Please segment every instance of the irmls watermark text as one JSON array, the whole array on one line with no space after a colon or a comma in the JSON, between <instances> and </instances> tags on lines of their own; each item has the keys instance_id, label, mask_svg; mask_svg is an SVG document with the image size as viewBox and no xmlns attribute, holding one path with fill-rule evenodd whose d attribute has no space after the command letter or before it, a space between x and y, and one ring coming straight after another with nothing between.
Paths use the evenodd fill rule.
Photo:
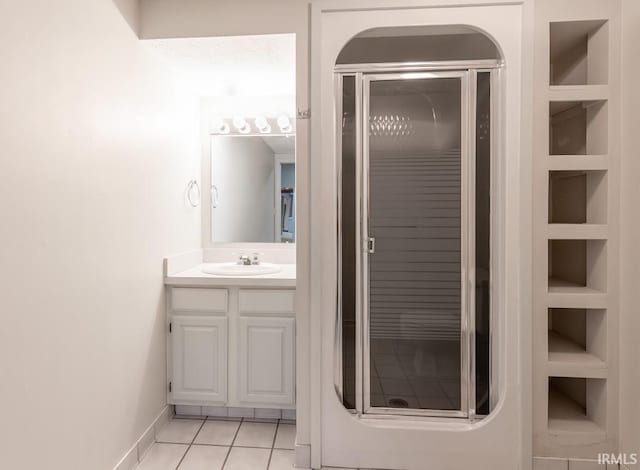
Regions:
<instances>
[{"instance_id":1,"label":"irmls watermark text","mask_svg":"<svg viewBox=\"0 0 640 470\"><path fill-rule=\"evenodd\" d=\"M638 453L625 453L617 454L599 453L598 456L598 462L600 465L605 464L612 464L635 465L638 463L639 459Z\"/></svg>"}]
</instances>

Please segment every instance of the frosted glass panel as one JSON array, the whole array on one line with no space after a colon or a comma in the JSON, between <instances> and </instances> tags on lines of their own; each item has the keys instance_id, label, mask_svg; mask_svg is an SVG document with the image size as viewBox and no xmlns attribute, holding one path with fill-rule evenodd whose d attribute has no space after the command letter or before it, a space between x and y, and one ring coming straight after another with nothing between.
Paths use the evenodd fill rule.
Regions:
<instances>
[{"instance_id":1,"label":"frosted glass panel","mask_svg":"<svg viewBox=\"0 0 640 470\"><path fill-rule=\"evenodd\" d=\"M461 255L461 128L461 79L456 77L370 81L368 154L369 164L369 236L375 239L375 247L369 257L369 298L370 390L371 406L441 410L461 410Z\"/></svg>"}]
</instances>

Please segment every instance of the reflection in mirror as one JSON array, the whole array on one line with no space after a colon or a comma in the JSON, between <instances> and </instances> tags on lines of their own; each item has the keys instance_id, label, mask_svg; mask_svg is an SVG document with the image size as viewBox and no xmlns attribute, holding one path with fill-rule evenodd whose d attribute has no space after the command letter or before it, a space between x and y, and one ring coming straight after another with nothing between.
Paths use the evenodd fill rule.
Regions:
<instances>
[{"instance_id":1,"label":"reflection in mirror","mask_svg":"<svg viewBox=\"0 0 640 470\"><path fill-rule=\"evenodd\" d=\"M267 136L253 135L217 135L211 137L211 224L212 242L222 243L237 242L295 243L295 138L294 134L280 135L271 134Z\"/></svg>"}]
</instances>

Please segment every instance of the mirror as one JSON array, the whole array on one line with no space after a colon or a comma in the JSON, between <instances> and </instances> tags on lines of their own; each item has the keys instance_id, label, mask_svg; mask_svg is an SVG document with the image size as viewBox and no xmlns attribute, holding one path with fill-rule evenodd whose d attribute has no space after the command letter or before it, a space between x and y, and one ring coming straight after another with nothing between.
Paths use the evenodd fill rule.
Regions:
<instances>
[{"instance_id":1,"label":"mirror","mask_svg":"<svg viewBox=\"0 0 640 470\"><path fill-rule=\"evenodd\" d=\"M212 243L245 242L295 243L295 138L294 134L278 135L216 135L211 137L211 225Z\"/></svg>"}]
</instances>

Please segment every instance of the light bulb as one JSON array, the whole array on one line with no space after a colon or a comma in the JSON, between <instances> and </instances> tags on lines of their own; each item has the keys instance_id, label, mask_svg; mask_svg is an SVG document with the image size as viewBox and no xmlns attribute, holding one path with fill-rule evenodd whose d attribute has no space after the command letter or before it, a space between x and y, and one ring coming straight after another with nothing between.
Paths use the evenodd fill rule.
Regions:
<instances>
[{"instance_id":1,"label":"light bulb","mask_svg":"<svg viewBox=\"0 0 640 470\"><path fill-rule=\"evenodd\" d=\"M251 129L249 124L248 124L244 118L237 116L233 118L233 123L234 127L238 130L238 132L245 134L249 133Z\"/></svg>"},{"instance_id":2,"label":"light bulb","mask_svg":"<svg viewBox=\"0 0 640 470\"><path fill-rule=\"evenodd\" d=\"M270 133L271 131L271 127L268 122L266 118L263 116L257 116L255 120L255 125L257 129L258 129L260 133Z\"/></svg>"},{"instance_id":3,"label":"light bulb","mask_svg":"<svg viewBox=\"0 0 640 470\"><path fill-rule=\"evenodd\" d=\"M220 118L217 118L213 120L213 124L212 126L214 130L220 134L229 134L230 130L230 128L229 124L224 121L224 120Z\"/></svg>"},{"instance_id":4,"label":"light bulb","mask_svg":"<svg viewBox=\"0 0 640 470\"><path fill-rule=\"evenodd\" d=\"M281 132L286 133L292 132L292 128L291 123L289 117L285 116L286 115L282 115L277 118L277 123L279 127Z\"/></svg>"}]
</instances>

